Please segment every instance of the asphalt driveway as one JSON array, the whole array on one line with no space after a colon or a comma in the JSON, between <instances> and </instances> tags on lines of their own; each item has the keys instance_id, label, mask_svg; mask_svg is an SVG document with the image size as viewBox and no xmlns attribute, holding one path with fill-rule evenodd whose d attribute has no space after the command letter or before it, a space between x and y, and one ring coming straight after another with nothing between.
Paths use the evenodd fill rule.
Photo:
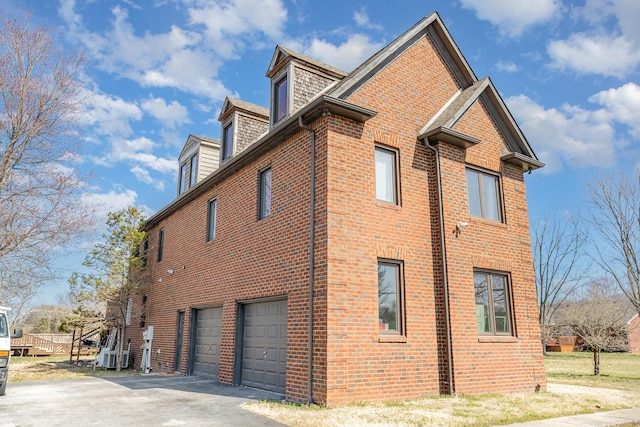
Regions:
<instances>
[{"instance_id":1,"label":"asphalt driveway","mask_svg":"<svg viewBox=\"0 0 640 427\"><path fill-rule=\"evenodd\" d=\"M225 386L207 379L195 377L128 376L107 378L89 378L68 380L9 383L6 395L0 398L0 426L155 426L282 426L282 424L243 409L240 405L251 400L279 399L283 396L264 391L240 387Z\"/></svg>"}]
</instances>

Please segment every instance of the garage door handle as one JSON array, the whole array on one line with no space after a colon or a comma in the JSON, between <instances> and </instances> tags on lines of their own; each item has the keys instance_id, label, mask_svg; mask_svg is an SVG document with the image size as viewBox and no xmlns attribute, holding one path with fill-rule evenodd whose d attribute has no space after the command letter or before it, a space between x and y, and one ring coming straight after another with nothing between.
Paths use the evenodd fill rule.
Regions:
<instances>
[{"instance_id":1,"label":"garage door handle","mask_svg":"<svg viewBox=\"0 0 640 427\"><path fill-rule=\"evenodd\" d=\"M266 349L263 353L264 360L265 359L267 359L267 351Z\"/></svg>"}]
</instances>

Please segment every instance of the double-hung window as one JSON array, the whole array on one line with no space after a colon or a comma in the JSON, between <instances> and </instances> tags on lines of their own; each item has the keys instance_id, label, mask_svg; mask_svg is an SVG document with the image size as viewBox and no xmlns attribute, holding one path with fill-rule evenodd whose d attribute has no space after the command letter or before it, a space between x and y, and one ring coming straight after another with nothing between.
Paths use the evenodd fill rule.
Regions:
<instances>
[{"instance_id":1,"label":"double-hung window","mask_svg":"<svg viewBox=\"0 0 640 427\"><path fill-rule=\"evenodd\" d=\"M376 199L382 201L398 205L399 204L398 177L398 154L396 150L391 149L379 146L375 146L375 170L376 192Z\"/></svg>"},{"instance_id":2,"label":"double-hung window","mask_svg":"<svg viewBox=\"0 0 640 427\"><path fill-rule=\"evenodd\" d=\"M273 122L276 123L281 120L287 116L288 108L288 88L287 75L275 83L274 88L274 99L273 97L274 104L273 106L274 110Z\"/></svg>"},{"instance_id":3,"label":"double-hung window","mask_svg":"<svg viewBox=\"0 0 640 427\"><path fill-rule=\"evenodd\" d=\"M223 130L222 145L222 159L223 161L232 156L233 150L233 122L231 122L225 126Z\"/></svg>"},{"instance_id":4,"label":"double-hung window","mask_svg":"<svg viewBox=\"0 0 640 427\"><path fill-rule=\"evenodd\" d=\"M500 195L499 176L474 169L467 168L466 173L467 189L468 193L469 215L477 217L502 222L502 212L500 200Z\"/></svg>"},{"instance_id":5,"label":"double-hung window","mask_svg":"<svg viewBox=\"0 0 640 427\"><path fill-rule=\"evenodd\" d=\"M271 166L262 170L259 175L259 194L258 203L259 201L258 219L262 219L271 216L272 188L272 173Z\"/></svg>"},{"instance_id":6,"label":"double-hung window","mask_svg":"<svg viewBox=\"0 0 640 427\"><path fill-rule=\"evenodd\" d=\"M207 241L211 241L211 240L215 239L216 233L216 228L217 222L216 224L217 208L217 199L213 199L208 202L208 209L207 232Z\"/></svg>"},{"instance_id":7,"label":"double-hung window","mask_svg":"<svg viewBox=\"0 0 640 427\"><path fill-rule=\"evenodd\" d=\"M512 325L509 292L509 283L507 275L498 273L482 271L474 271L474 283L477 329L479 334L488 335L513 335L513 329Z\"/></svg>"},{"instance_id":8,"label":"double-hung window","mask_svg":"<svg viewBox=\"0 0 640 427\"><path fill-rule=\"evenodd\" d=\"M380 333L387 334L395 334L400 335L404 334L403 319L403 281L402 262L393 260L378 260L378 297L379 323Z\"/></svg>"}]
</instances>

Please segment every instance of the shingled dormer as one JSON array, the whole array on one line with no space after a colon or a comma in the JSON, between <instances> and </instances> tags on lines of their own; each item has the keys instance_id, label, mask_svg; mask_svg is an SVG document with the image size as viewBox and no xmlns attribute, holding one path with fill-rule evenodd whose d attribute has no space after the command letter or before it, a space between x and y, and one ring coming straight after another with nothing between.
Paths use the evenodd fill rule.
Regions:
<instances>
[{"instance_id":1,"label":"shingled dormer","mask_svg":"<svg viewBox=\"0 0 640 427\"><path fill-rule=\"evenodd\" d=\"M335 83L343 79L348 74L338 69L281 46L277 46L268 70L266 76L271 79L271 113L270 122L273 127L308 103L313 98Z\"/></svg>"},{"instance_id":2,"label":"shingled dormer","mask_svg":"<svg viewBox=\"0 0 640 427\"><path fill-rule=\"evenodd\" d=\"M177 195L181 194L198 183L202 179L217 169L219 164L220 141L196 135L189 135L181 153L179 157L179 170Z\"/></svg>"},{"instance_id":3,"label":"shingled dormer","mask_svg":"<svg viewBox=\"0 0 640 427\"><path fill-rule=\"evenodd\" d=\"M222 142L222 149L220 159L220 164L243 150L269 130L269 109L237 99L229 97L227 97L224 102L219 118L222 132L221 138Z\"/></svg>"}]
</instances>

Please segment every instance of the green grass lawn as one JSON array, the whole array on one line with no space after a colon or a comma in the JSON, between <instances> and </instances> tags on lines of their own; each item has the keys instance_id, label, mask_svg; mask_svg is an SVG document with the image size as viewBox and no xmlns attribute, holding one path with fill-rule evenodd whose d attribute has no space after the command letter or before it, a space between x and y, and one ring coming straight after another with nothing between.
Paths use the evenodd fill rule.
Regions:
<instances>
[{"instance_id":1,"label":"green grass lawn","mask_svg":"<svg viewBox=\"0 0 640 427\"><path fill-rule=\"evenodd\" d=\"M545 357L545 365L548 377L548 381L588 386L640 391L640 355L624 353L601 353L600 362L600 377L593 376L593 354L588 352L575 352L573 353L548 353Z\"/></svg>"}]
</instances>

